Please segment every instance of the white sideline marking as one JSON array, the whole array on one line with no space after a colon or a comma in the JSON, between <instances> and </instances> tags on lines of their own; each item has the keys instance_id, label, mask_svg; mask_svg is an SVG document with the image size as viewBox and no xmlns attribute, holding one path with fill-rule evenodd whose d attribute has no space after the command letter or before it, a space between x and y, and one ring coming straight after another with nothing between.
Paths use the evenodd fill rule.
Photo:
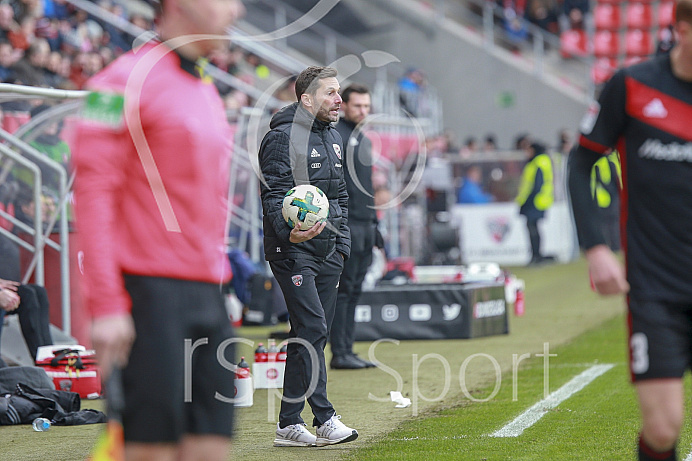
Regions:
<instances>
[{"instance_id":1,"label":"white sideline marking","mask_svg":"<svg viewBox=\"0 0 692 461\"><path fill-rule=\"evenodd\" d=\"M692 451L691 453L687 455L687 457L683 460L686 461L692 461Z\"/></svg>"},{"instance_id":2,"label":"white sideline marking","mask_svg":"<svg viewBox=\"0 0 692 461\"><path fill-rule=\"evenodd\" d=\"M567 383L544 399L536 403L512 421L489 436L494 437L517 437L522 434L524 430L528 428L540 420L547 411L554 408L577 392L578 392L594 380L612 368L614 364L603 364L593 366L575 377Z\"/></svg>"}]
</instances>

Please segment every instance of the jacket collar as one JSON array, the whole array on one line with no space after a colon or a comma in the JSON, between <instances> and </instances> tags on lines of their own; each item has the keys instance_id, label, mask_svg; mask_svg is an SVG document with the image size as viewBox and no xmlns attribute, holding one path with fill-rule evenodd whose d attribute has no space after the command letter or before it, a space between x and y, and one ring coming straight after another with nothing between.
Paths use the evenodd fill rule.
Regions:
<instances>
[{"instance_id":1,"label":"jacket collar","mask_svg":"<svg viewBox=\"0 0 692 461\"><path fill-rule=\"evenodd\" d=\"M332 126L331 122L327 122L316 119L312 114L299 103L295 102L283 108L274 115L270 124L271 129L281 125L295 123L305 127L313 131L318 132L326 130Z\"/></svg>"}]
</instances>

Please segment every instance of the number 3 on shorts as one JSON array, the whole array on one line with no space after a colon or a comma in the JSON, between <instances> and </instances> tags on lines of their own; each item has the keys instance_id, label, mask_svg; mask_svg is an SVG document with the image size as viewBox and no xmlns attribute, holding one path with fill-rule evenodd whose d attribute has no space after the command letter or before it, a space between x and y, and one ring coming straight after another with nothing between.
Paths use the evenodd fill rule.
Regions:
<instances>
[{"instance_id":1,"label":"number 3 on shorts","mask_svg":"<svg viewBox=\"0 0 692 461\"><path fill-rule=\"evenodd\" d=\"M641 332L633 333L630 339L631 361L631 371L635 374L642 374L647 372L649 368L648 339L646 335Z\"/></svg>"}]
</instances>

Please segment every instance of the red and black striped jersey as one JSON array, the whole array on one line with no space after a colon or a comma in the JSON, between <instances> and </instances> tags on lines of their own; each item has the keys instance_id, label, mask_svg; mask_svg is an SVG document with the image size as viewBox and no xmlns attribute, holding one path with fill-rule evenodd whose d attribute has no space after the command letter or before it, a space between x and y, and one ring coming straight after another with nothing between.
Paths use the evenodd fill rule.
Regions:
<instances>
[{"instance_id":1,"label":"red and black striped jersey","mask_svg":"<svg viewBox=\"0 0 692 461\"><path fill-rule=\"evenodd\" d=\"M664 55L618 71L605 86L597 103L592 104L580 127L581 135L576 155L604 154L611 148L617 148L621 154L623 179L621 217L623 244L626 256L626 267L632 295L640 299L651 299L678 302L689 302L692 298L692 284L690 278L692 271L692 82L681 80L673 74L670 56Z\"/></svg>"}]
</instances>

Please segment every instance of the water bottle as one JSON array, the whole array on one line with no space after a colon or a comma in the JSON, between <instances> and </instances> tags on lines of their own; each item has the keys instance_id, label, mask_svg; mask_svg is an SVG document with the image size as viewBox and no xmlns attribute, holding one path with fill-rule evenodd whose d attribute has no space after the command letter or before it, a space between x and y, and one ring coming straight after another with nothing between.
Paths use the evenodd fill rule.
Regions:
<instances>
[{"instance_id":1,"label":"water bottle","mask_svg":"<svg viewBox=\"0 0 692 461\"><path fill-rule=\"evenodd\" d=\"M32 424L34 431L40 432L44 432L49 430L51 426L51 423L49 419L39 417L34 420Z\"/></svg>"},{"instance_id":2,"label":"water bottle","mask_svg":"<svg viewBox=\"0 0 692 461\"><path fill-rule=\"evenodd\" d=\"M255 356L254 361L257 363L267 362L268 360L268 352L266 348L264 347L263 343L259 343L257 348L255 351Z\"/></svg>"},{"instance_id":3,"label":"water bottle","mask_svg":"<svg viewBox=\"0 0 692 461\"><path fill-rule=\"evenodd\" d=\"M284 362L286 361L287 351L287 345L285 344L283 344L277 356L277 361L280 362Z\"/></svg>"},{"instance_id":4,"label":"water bottle","mask_svg":"<svg viewBox=\"0 0 692 461\"><path fill-rule=\"evenodd\" d=\"M250 372L248 363L245 361L245 357L243 356L237 366L238 367L236 372L237 378L242 378L240 379L249 378L250 376Z\"/></svg>"},{"instance_id":5,"label":"water bottle","mask_svg":"<svg viewBox=\"0 0 692 461\"><path fill-rule=\"evenodd\" d=\"M275 362L278 360L277 357L279 353L279 350L274 339L270 339L270 344L268 350L268 362Z\"/></svg>"},{"instance_id":6,"label":"water bottle","mask_svg":"<svg viewBox=\"0 0 692 461\"><path fill-rule=\"evenodd\" d=\"M524 293L523 289L518 289L516 293L516 298L514 306L514 311L516 316L523 316L525 312L525 308Z\"/></svg>"},{"instance_id":7,"label":"water bottle","mask_svg":"<svg viewBox=\"0 0 692 461\"><path fill-rule=\"evenodd\" d=\"M252 377L250 373L249 366L244 357L241 357L241 359L237 366L235 379L234 382L235 390L234 395L236 407L249 407L253 405L253 395L254 389Z\"/></svg>"}]
</instances>

